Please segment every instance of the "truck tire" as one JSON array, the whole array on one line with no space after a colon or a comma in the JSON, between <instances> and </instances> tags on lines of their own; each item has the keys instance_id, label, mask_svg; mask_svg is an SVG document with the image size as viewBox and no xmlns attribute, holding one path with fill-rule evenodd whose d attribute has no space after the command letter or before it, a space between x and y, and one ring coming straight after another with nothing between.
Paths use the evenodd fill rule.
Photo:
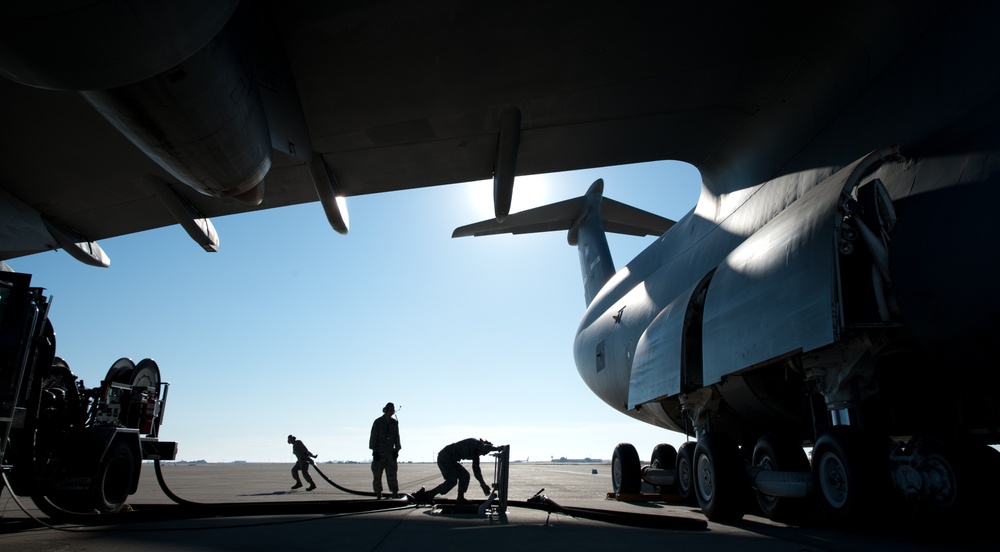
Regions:
<instances>
[{"instance_id":1,"label":"truck tire","mask_svg":"<svg viewBox=\"0 0 1000 552\"><path fill-rule=\"evenodd\" d=\"M99 469L93 491L93 505L96 510L102 513L114 513L120 510L128 498L136 471L136 462L132 450L125 441L115 440L107 451Z\"/></svg>"}]
</instances>

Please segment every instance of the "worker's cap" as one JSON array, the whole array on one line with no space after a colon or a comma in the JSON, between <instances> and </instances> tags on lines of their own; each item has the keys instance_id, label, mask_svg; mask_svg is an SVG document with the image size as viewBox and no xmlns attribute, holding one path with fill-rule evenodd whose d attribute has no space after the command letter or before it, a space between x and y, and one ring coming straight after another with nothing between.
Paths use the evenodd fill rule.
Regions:
<instances>
[{"instance_id":1,"label":"worker's cap","mask_svg":"<svg viewBox=\"0 0 1000 552\"><path fill-rule=\"evenodd\" d=\"M490 441L483 439L479 439L481 448L486 451L492 450L493 449L493 445Z\"/></svg>"},{"instance_id":2,"label":"worker's cap","mask_svg":"<svg viewBox=\"0 0 1000 552\"><path fill-rule=\"evenodd\" d=\"M395 411L395 408L393 403L392 402L388 402L382 410L384 413L390 411L390 410Z\"/></svg>"},{"instance_id":3,"label":"worker's cap","mask_svg":"<svg viewBox=\"0 0 1000 552\"><path fill-rule=\"evenodd\" d=\"M295 440L295 436L290 434L287 438L288 441L293 441Z\"/></svg>"}]
</instances>

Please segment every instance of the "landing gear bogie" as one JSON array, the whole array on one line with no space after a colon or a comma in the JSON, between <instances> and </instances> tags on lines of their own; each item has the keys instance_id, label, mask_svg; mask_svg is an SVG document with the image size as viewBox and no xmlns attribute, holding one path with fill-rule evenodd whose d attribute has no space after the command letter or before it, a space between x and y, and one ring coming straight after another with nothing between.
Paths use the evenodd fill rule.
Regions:
<instances>
[{"instance_id":1,"label":"landing gear bogie","mask_svg":"<svg viewBox=\"0 0 1000 552\"><path fill-rule=\"evenodd\" d=\"M905 504L910 515L919 522L943 520L952 525L961 525L968 522L975 524L986 522L1000 512L1000 508L995 505L995 498L1000 491L1000 451L964 437L958 439L950 438L919 437L894 449L890 455L893 488Z\"/></svg>"},{"instance_id":2,"label":"landing gear bogie","mask_svg":"<svg viewBox=\"0 0 1000 552\"><path fill-rule=\"evenodd\" d=\"M894 526L899 523L952 523L961 520L991 520L1000 509L992 504L1000 491L1000 451L972 439L935 440L920 436L898 444L883 435L851 426L834 426L823 431L814 443L810 460L798 438L767 434L741 448L733 437L721 431L704 432L697 441L684 442L678 449L662 443L654 448L648 467L641 467L634 446L623 442L615 448L612 466L613 487L618 498L640 496L644 483L660 489L659 499L696 503L709 520L728 523L757 513L775 521L829 523L863 529Z\"/></svg>"}]
</instances>

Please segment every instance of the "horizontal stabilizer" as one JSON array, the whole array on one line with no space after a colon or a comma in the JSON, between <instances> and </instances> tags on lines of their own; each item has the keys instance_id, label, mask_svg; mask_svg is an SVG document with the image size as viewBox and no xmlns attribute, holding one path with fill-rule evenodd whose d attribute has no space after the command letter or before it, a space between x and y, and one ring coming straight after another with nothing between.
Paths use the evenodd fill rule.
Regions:
<instances>
[{"instance_id":1,"label":"horizontal stabilizer","mask_svg":"<svg viewBox=\"0 0 1000 552\"><path fill-rule=\"evenodd\" d=\"M451 237L485 236L508 233L521 234L565 230L569 230L581 214L581 209L584 204L584 197L576 198L511 214L500 224L494 219L471 224L457 228ZM607 198L602 198L600 212L605 231L636 236L654 235L659 236L666 232L676 222Z\"/></svg>"},{"instance_id":2,"label":"horizontal stabilizer","mask_svg":"<svg viewBox=\"0 0 1000 552\"><path fill-rule=\"evenodd\" d=\"M492 219L459 227L453 233L452 237L484 236L508 233L517 234L567 230L571 227L573 220L578 214L583 203L583 197L572 199L508 215L502 223Z\"/></svg>"},{"instance_id":3,"label":"horizontal stabilizer","mask_svg":"<svg viewBox=\"0 0 1000 552\"><path fill-rule=\"evenodd\" d=\"M663 234L674 225L675 221L651 213L604 197L601 206L602 220L604 224L605 231L614 233L638 236L645 236L650 235L659 236Z\"/></svg>"},{"instance_id":4,"label":"horizontal stabilizer","mask_svg":"<svg viewBox=\"0 0 1000 552\"><path fill-rule=\"evenodd\" d=\"M638 236L662 235L673 226L675 222L651 213L603 197L604 183L600 178L594 181L584 196L511 214L502 222L492 219L460 227L454 231L452 237L481 236L509 233L518 234L567 230L567 243L578 248L584 285L585 301L589 305L615 273L615 269L608 246L606 231Z\"/></svg>"}]
</instances>

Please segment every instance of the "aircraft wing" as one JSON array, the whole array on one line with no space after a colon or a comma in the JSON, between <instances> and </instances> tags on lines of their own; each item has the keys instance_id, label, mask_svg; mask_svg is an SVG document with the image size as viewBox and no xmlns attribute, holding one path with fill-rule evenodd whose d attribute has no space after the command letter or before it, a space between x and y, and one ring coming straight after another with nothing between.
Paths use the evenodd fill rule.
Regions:
<instances>
[{"instance_id":1,"label":"aircraft wing","mask_svg":"<svg viewBox=\"0 0 1000 552\"><path fill-rule=\"evenodd\" d=\"M785 115L768 119L769 136L790 127L789 140L801 141L803 120L816 127L877 75L879 57L863 55L868 47L887 60L896 50L877 49L886 43L905 45L908 30L948 7L943 3L920 7L919 18L891 10L893 4L780 2L770 3L645 2L625 5L590 2L333 2L300 0L208 3L186 0L155 7L140 0L130 0L118 17L90 10L55 13L21 3L0 16L0 80L0 260L79 243L84 250L96 240L183 222L207 251L213 248L209 218L321 200L334 227L346 232L346 215L334 198L494 178L500 197L509 196L514 176L667 159L685 160L712 176L739 161L748 150L742 133L760 122L763 107L813 96L809 72L834 58L850 68L854 81L806 106L811 118ZM790 155L773 147L774 155L757 157L744 179L755 182L788 166ZM852 28L858 12L876 20L886 13L898 24L893 31ZM854 158L839 150L833 159L807 159L833 163Z\"/></svg>"}]
</instances>

